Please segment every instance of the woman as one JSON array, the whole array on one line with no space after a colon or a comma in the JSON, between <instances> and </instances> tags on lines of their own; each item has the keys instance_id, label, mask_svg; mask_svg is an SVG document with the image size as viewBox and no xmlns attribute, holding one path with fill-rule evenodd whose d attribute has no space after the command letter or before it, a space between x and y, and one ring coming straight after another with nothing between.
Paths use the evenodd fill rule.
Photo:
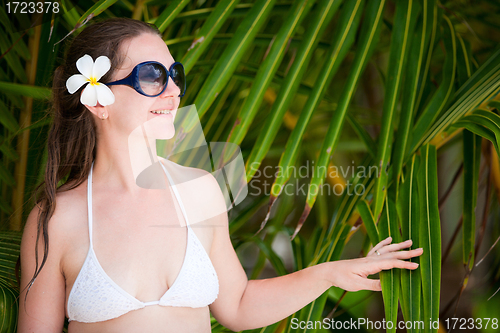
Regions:
<instances>
[{"instance_id":1,"label":"woman","mask_svg":"<svg viewBox=\"0 0 500 333\"><path fill-rule=\"evenodd\" d=\"M365 258L324 263L276 278L248 281L230 241L225 203L217 182L210 173L153 157L155 163L143 163L144 150L138 147L147 140L149 152L155 152L155 139L169 139L174 133L173 120L185 89L182 69L174 60L156 28L140 21L116 18L95 23L84 29L72 42L65 57L65 63L56 69L53 82L53 103L54 119L48 142L48 157L43 194L27 220L21 246L22 291L20 299L19 332L61 332L65 316L70 320L68 332L210 332L210 311L223 326L236 331L261 327L277 322L302 308L333 285L351 291L363 289L381 290L380 281L366 278L384 269L398 268L417 269L417 264L401 260L421 255L423 250L397 251L411 246L411 241L392 245L389 238L377 244ZM137 171L148 170L148 181L139 184ZM64 186L56 188L64 180Z\"/></svg>"}]
</instances>

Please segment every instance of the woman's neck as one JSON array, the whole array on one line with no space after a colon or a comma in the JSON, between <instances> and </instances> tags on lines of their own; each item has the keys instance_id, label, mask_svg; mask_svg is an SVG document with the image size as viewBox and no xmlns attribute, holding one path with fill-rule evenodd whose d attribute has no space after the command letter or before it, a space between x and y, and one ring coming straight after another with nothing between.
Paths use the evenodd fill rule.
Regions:
<instances>
[{"instance_id":1,"label":"woman's neck","mask_svg":"<svg viewBox=\"0 0 500 333\"><path fill-rule=\"evenodd\" d=\"M165 188L165 175L159 163L158 157L156 153L156 140L147 137L144 126L139 126L125 139L117 139L118 135L100 135L97 146L96 158L94 164L93 176L97 181L104 178L108 186L122 187L126 191L133 193L141 193L143 189L156 189Z\"/></svg>"}]
</instances>

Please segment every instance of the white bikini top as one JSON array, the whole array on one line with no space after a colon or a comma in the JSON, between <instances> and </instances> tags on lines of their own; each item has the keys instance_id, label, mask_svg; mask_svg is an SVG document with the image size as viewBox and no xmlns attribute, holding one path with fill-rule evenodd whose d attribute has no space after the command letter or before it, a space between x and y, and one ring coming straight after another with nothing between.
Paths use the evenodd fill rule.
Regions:
<instances>
[{"instance_id":1,"label":"white bikini top","mask_svg":"<svg viewBox=\"0 0 500 333\"><path fill-rule=\"evenodd\" d=\"M88 183L87 187L89 235L90 242L87 257L76 279L68 298L67 311L69 321L75 321L89 323L104 321L119 317L131 311L143 308L152 305L199 308L204 307L214 302L218 295L219 287L217 275L209 257L204 248L189 224L185 210L176 187L165 167L162 165L169 180L187 224L187 245L184 260L177 277L172 285L158 301L141 302L116 284L106 273L101 266L93 249L92 240L92 167L88 177Z\"/></svg>"}]
</instances>

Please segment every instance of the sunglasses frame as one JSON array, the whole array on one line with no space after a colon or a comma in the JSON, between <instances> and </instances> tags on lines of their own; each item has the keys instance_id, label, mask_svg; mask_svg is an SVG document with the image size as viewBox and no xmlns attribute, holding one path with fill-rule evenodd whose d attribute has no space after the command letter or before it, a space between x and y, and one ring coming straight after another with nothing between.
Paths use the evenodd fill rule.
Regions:
<instances>
[{"instance_id":1,"label":"sunglasses frame","mask_svg":"<svg viewBox=\"0 0 500 333\"><path fill-rule=\"evenodd\" d=\"M168 85L169 76L175 84L175 82L172 76L171 71L176 64L180 65L184 71L183 65L179 62L175 62L170 66L170 70L167 70L165 66L161 63L156 61L146 61L139 64L135 66L130 74L126 77L122 79L108 83L105 83L106 86L119 85L125 85L129 86L141 94L148 97L156 97L162 94L166 89ZM139 71L141 67L148 64L157 64L164 68L164 69L167 74L167 80L161 92L155 95L149 95L145 93L142 89L140 85L139 78ZM183 97L186 91L185 85L183 88L179 87L181 89L181 93L178 97Z\"/></svg>"}]
</instances>

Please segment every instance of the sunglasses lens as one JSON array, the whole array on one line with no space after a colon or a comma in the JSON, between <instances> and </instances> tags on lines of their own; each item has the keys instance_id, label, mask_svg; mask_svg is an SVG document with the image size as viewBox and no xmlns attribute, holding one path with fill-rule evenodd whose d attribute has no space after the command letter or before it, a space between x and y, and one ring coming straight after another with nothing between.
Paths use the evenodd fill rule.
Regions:
<instances>
[{"instance_id":1,"label":"sunglasses lens","mask_svg":"<svg viewBox=\"0 0 500 333\"><path fill-rule=\"evenodd\" d=\"M183 66L179 63L177 63L170 69L171 75L171 76L175 84L179 87L181 92L180 94L181 96L185 93L186 87L186 83L185 74Z\"/></svg>"},{"instance_id":2,"label":"sunglasses lens","mask_svg":"<svg viewBox=\"0 0 500 333\"><path fill-rule=\"evenodd\" d=\"M162 92L163 88L167 82L167 74L163 66L158 64L152 63L150 64L146 64L141 67L139 71L139 81L141 88L145 94L152 96L156 95Z\"/></svg>"}]
</instances>

